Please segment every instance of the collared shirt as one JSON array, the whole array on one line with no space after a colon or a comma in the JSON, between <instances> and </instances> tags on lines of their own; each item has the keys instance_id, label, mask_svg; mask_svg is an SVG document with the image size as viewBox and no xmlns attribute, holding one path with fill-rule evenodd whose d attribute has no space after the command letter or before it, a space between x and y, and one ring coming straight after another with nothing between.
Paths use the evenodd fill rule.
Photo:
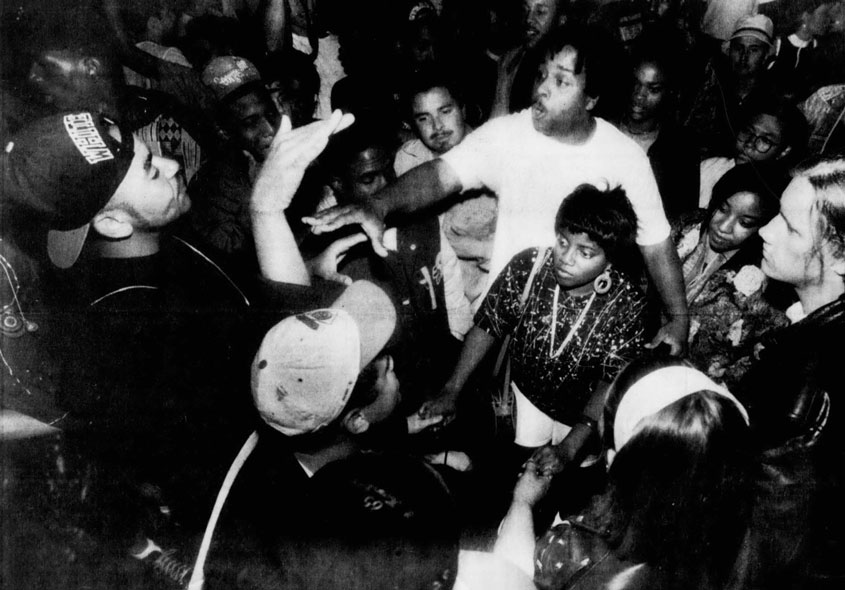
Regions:
<instances>
[{"instance_id":1,"label":"collared shirt","mask_svg":"<svg viewBox=\"0 0 845 590\"><path fill-rule=\"evenodd\" d=\"M692 304L700 294L711 276L729 261L736 251L726 253L717 253L711 250L706 236L702 236L693 250L689 254L679 253L682 261L682 268L686 289L688 306Z\"/></svg>"}]
</instances>

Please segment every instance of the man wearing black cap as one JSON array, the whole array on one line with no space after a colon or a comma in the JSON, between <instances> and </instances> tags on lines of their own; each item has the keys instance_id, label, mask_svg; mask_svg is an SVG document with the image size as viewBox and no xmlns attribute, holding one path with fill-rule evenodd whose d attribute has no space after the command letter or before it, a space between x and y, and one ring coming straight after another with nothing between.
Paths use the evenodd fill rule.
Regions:
<instances>
[{"instance_id":1,"label":"man wearing black cap","mask_svg":"<svg viewBox=\"0 0 845 590\"><path fill-rule=\"evenodd\" d=\"M108 478L137 487L142 481L157 484L182 524L195 524L190 517L205 518L211 501L202 493L216 487L229 443L239 444L252 422L253 411L245 391L251 350L262 325L267 326L292 310L314 305L314 297L333 295L308 288L310 278L283 215L308 163L323 149L332 133L349 125L352 119L335 112L332 118L291 132L289 122L275 138L249 203L262 278L267 304L261 307L200 251L185 241L166 237L159 231L190 207L175 162L155 156L124 128L108 128L100 117L84 112L52 116L24 129L2 155L3 210L15 210L14 223L4 215L3 241L25 226L32 229L22 241L33 264L59 266L57 287L45 292L57 304L51 316L62 320L62 356L70 370L57 381L70 414L86 425L79 438L107 467ZM131 541L138 525L129 518L114 524L114 534Z\"/></svg>"},{"instance_id":2,"label":"man wearing black cap","mask_svg":"<svg viewBox=\"0 0 845 590\"><path fill-rule=\"evenodd\" d=\"M6 145L2 158L3 198L0 202L3 222L0 228L4 273L3 292L2 351L6 370L2 371L4 419L14 415L8 412L21 412L29 418L24 422L37 432L48 431L46 424L61 426L67 418L58 395L61 388L62 364L54 347L57 325L49 311L44 269L47 256L65 252L57 246L67 243L80 248L90 220L105 206L117 189L132 160L132 136L121 143L104 133L98 117L85 112L53 117L38 122ZM11 426L23 419L16 418L16 422L4 420L5 437L18 430ZM62 198L71 193L75 198ZM44 240L49 228L49 239Z\"/></svg>"}]
</instances>

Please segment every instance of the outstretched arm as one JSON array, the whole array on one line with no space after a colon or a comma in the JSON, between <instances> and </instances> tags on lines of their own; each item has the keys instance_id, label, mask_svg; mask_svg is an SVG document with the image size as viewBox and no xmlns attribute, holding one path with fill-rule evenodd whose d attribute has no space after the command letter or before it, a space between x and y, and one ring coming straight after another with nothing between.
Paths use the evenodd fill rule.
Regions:
<instances>
[{"instance_id":1,"label":"outstretched arm","mask_svg":"<svg viewBox=\"0 0 845 590\"><path fill-rule=\"evenodd\" d=\"M689 331L689 320L685 289L680 261L676 251L670 239L666 238L663 242L654 245L644 246L640 248L649 274L658 290L665 311L669 318L668 322L662 326L648 347L653 348L662 343L670 345L672 356L679 356L684 354L686 350Z\"/></svg>"},{"instance_id":2,"label":"outstretched arm","mask_svg":"<svg viewBox=\"0 0 845 590\"><path fill-rule=\"evenodd\" d=\"M386 218L388 214L410 213L442 200L461 191L462 186L455 172L446 162L438 158L414 168L398 178L395 182L381 190L369 203L360 205L356 204L330 208L311 217L307 217L302 220L312 226L312 231L317 234L330 232L348 224L359 224L370 239L374 250L381 256L388 256L382 241Z\"/></svg>"},{"instance_id":3,"label":"outstretched arm","mask_svg":"<svg viewBox=\"0 0 845 590\"><path fill-rule=\"evenodd\" d=\"M289 118L284 116L279 130L275 136L269 153L256 180L250 202L250 213L259 267L264 278L274 281L303 285L310 284L309 274L284 213L301 183L306 168L325 148L331 135L344 129L353 123L354 117L336 110L329 119L320 121L292 130Z\"/></svg>"},{"instance_id":4,"label":"outstretched arm","mask_svg":"<svg viewBox=\"0 0 845 590\"><path fill-rule=\"evenodd\" d=\"M422 416L446 415L454 413L457 399L467 381L484 357L494 345L496 340L493 336L477 326L473 326L466 336L458 362L452 375L444 386L439 396L435 399L425 402L419 411Z\"/></svg>"},{"instance_id":5,"label":"outstretched arm","mask_svg":"<svg viewBox=\"0 0 845 590\"><path fill-rule=\"evenodd\" d=\"M533 578L534 570L535 533L533 515L533 508L546 494L551 484L551 475L542 475L533 461L529 460L515 487L512 502L508 511L500 526L499 533L493 550L494 554L498 555L510 561Z\"/></svg>"}]
</instances>

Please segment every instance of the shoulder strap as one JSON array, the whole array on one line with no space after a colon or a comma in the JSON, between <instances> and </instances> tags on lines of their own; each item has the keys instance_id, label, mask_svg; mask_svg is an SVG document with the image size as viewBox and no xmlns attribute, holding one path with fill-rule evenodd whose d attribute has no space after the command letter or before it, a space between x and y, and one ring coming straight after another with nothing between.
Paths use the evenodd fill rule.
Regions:
<instances>
[{"instance_id":1,"label":"shoulder strap","mask_svg":"<svg viewBox=\"0 0 845 590\"><path fill-rule=\"evenodd\" d=\"M534 263L526 281L523 291L520 298L520 313L517 325L520 323L525 311L527 300L533 283L540 268L544 265L551 253L551 248L546 247L545 251L539 248L535 258ZM494 374L499 374L503 363L507 355L510 339L510 334L504 339L499 351L494 367Z\"/></svg>"},{"instance_id":2,"label":"shoulder strap","mask_svg":"<svg viewBox=\"0 0 845 590\"><path fill-rule=\"evenodd\" d=\"M551 248L547 247L543 253L539 249L532 268L521 295L520 302L521 316L524 311L530 290L536 276L539 270L545 263L551 252Z\"/></svg>"}]
</instances>

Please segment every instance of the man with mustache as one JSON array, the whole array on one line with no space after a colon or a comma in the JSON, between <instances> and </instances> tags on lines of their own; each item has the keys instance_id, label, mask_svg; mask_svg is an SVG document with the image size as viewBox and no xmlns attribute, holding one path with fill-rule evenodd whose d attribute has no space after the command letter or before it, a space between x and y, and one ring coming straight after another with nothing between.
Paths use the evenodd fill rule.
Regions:
<instances>
[{"instance_id":1,"label":"man with mustache","mask_svg":"<svg viewBox=\"0 0 845 590\"><path fill-rule=\"evenodd\" d=\"M478 297L486 286L497 211L495 196L487 190L467 192L462 201L452 206L439 217L444 238L443 256L457 260L457 266L444 263L444 275L447 285L447 306L453 333L461 339L472 325L470 304L480 304ZM422 74L414 79L407 92L407 117L418 138L410 140L401 146L395 157L394 170L398 176L445 153L462 142L472 129L466 122L465 104L456 82L445 72L433 70ZM448 274L448 268L458 269L458 275Z\"/></svg>"},{"instance_id":2,"label":"man with mustache","mask_svg":"<svg viewBox=\"0 0 845 590\"><path fill-rule=\"evenodd\" d=\"M675 354L682 353L688 330L687 308L678 258L669 238L669 230L654 177L644 151L607 122L591 115L607 83L606 49L591 28L563 28L551 33L544 46L545 61L540 69L533 108L487 122L448 153L408 172L365 204L349 205L320 213L306 221L314 226L314 232L322 233L350 223L359 223L368 234L377 253L386 254L381 239L386 215L410 212L467 190L485 187L495 192L499 199L499 212L490 271L497 274L514 254L530 246L554 240L547 227L562 199L577 186L588 181L598 186L621 186L628 194L638 218L637 242L648 271L658 291L669 321L657 333L652 345L665 341Z\"/></svg>"}]
</instances>

